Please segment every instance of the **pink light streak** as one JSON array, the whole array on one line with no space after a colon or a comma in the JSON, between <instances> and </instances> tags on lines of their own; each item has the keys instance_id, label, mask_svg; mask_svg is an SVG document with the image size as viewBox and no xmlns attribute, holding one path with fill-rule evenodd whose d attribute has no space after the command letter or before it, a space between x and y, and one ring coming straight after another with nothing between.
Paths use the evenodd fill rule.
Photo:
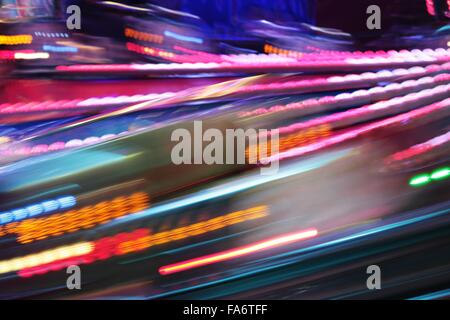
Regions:
<instances>
[{"instance_id":1,"label":"pink light streak","mask_svg":"<svg viewBox=\"0 0 450 320\"><path fill-rule=\"evenodd\" d=\"M241 112L239 116L244 117L284 112L286 111L303 110L314 108L325 108L343 106L356 102L365 103L382 98L385 99L389 99L398 94L407 93L412 90L416 91L425 89L432 85L436 86L450 81L450 74L440 74L434 77L428 77L415 80L409 80L399 83L391 84L384 87L374 87L367 90L363 89L352 92L339 94L335 96L327 96L319 98L313 98L297 102L290 103L285 105L278 105L266 108L259 108L254 110ZM397 73L394 70L393 74ZM450 64L445 67L448 68Z\"/></svg>"},{"instance_id":2,"label":"pink light streak","mask_svg":"<svg viewBox=\"0 0 450 320\"><path fill-rule=\"evenodd\" d=\"M388 163L397 161L401 161L413 158L414 157L428 152L446 144L450 143L450 130L444 134L433 138L427 141L413 146L405 150L400 151L393 154L393 155L389 156L386 162Z\"/></svg>"},{"instance_id":3,"label":"pink light streak","mask_svg":"<svg viewBox=\"0 0 450 320\"><path fill-rule=\"evenodd\" d=\"M402 114L366 125L356 129L350 130L344 133L334 135L319 142L305 146L294 148L284 152L271 156L268 161L280 160L300 156L345 142L350 140L373 132L379 129L386 128L390 126L403 125L413 125L413 120L417 121L428 116L438 117L433 113L440 111L447 112L448 115L450 107L450 98L438 102L403 114Z\"/></svg>"},{"instance_id":4,"label":"pink light streak","mask_svg":"<svg viewBox=\"0 0 450 320\"><path fill-rule=\"evenodd\" d=\"M436 13L433 0L426 0L426 3L427 11L430 15L435 16L436 14Z\"/></svg>"},{"instance_id":5,"label":"pink light streak","mask_svg":"<svg viewBox=\"0 0 450 320\"><path fill-rule=\"evenodd\" d=\"M290 125L279 129L280 134L286 134L319 125L326 124L332 125L342 121L349 122L357 121L360 119L364 119L368 120L371 116L376 117L380 115L389 114L389 111L398 112L405 108L409 109L413 108L416 104L423 102L424 104L432 102L427 100L434 99L437 100L440 94L443 98L448 95L450 88L450 84L437 86L431 89L426 89L421 91L408 94L404 96L397 97L384 101L380 101L372 104L331 115L322 117L315 119ZM448 83L450 79L446 79L446 83Z\"/></svg>"},{"instance_id":6,"label":"pink light streak","mask_svg":"<svg viewBox=\"0 0 450 320\"><path fill-rule=\"evenodd\" d=\"M227 56L227 62L209 62L142 64L102 65L82 65L60 66L56 67L56 70L62 72L90 72L99 73L120 72L145 71L150 73L165 74L175 72L182 72L187 73L199 70L204 70L210 72L237 72L246 70L263 71L305 71L336 70L340 71L363 70L378 68L407 67L427 64L431 62L440 63L444 63L450 61L450 50L441 48L436 49L388 51L388 56L381 55L358 56L347 57L343 59L339 57L334 58L333 56L318 60L286 60L286 57L274 55L243 55ZM220 57L225 60L225 55Z\"/></svg>"},{"instance_id":7,"label":"pink light streak","mask_svg":"<svg viewBox=\"0 0 450 320\"><path fill-rule=\"evenodd\" d=\"M163 275L167 275L211 264L233 259L251 254L285 245L299 241L315 237L318 235L317 229L309 229L298 232L276 237L258 242L248 245L196 258L164 266L159 268L159 273Z\"/></svg>"}]
</instances>

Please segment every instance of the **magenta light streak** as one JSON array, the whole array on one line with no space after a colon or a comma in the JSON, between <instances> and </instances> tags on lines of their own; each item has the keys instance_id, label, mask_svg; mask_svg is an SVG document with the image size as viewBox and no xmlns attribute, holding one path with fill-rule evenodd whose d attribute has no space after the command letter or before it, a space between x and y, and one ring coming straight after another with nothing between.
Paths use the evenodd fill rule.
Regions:
<instances>
[{"instance_id":1,"label":"magenta light streak","mask_svg":"<svg viewBox=\"0 0 450 320\"><path fill-rule=\"evenodd\" d=\"M369 72L356 75L338 76L308 80L278 82L267 84L250 85L238 88L238 93L249 93L264 92L268 91L272 92L288 90L296 92L316 90L324 90L336 88L345 88L349 86L359 86L369 83L375 83L381 81L392 81L399 77L406 79L439 72L450 70L450 62L442 65L429 65L425 67L414 67L407 69L396 69L391 71ZM71 109L112 106L130 103L142 102L154 99L159 99L170 98L176 96L178 92L167 92L156 94L108 97L92 97L84 100L78 99L71 100L45 101L33 101L25 103L16 103L12 104L8 103L0 104L0 114L6 114L62 110ZM244 116L252 115L252 113L259 114L262 109L252 111ZM281 110L278 105L277 111Z\"/></svg>"},{"instance_id":2,"label":"magenta light streak","mask_svg":"<svg viewBox=\"0 0 450 320\"><path fill-rule=\"evenodd\" d=\"M408 50L392 51L388 51L389 56L361 57L352 57L344 59L338 59L312 60L303 61L281 56L257 55L237 55L228 57L229 62L189 63L153 64L103 65L83 65L61 66L56 67L56 71L67 72L93 72L97 73L141 71L160 73L185 72L197 71L220 72L236 72L248 70L261 71L331 71L344 71L379 68L406 67L417 65L429 64L431 62L438 63L442 63L450 61L450 50L440 48L433 50L429 49L406 51Z\"/></svg>"},{"instance_id":3,"label":"magenta light streak","mask_svg":"<svg viewBox=\"0 0 450 320\"><path fill-rule=\"evenodd\" d=\"M360 118L369 119L370 115L378 115L380 112L384 114L391 109L394 111L401 111L400 107L407 108L413 108L415 104L423 102L425 103L431 103L426 100L434 99L441 99L447 96L450 89L450 85L439 85L431 89L427 89L417 92L411 93L405 96L397 97L384 101L377 102L373 104L330 115L280 128L279 129L279 134L284 134L294 132L303 129L323 124L332 124L340 121L357 120ZM446 79L445 83L449 83L450 79ZM377 112L382 109L384 111Z\"/></svg>"},{"instance_id":4,"label":"magenta light streak","mask_svg":"<svg viewBox=\"0 0 450 320\"><path fill-rule=\"evenodd\" d=\"M339 94L335 96L327 96L319 98L313 98L298 102L295 102L284 105L278 105L266 108L260 108L253 110L239 113L240 117L258 116L266 114L280 113L281 112L299 110L304 110L314 108L328 109L331 107L348 106L350 104L363 103L367 103L374 100L389 99L395 96L413 91L419 91L427 88L431 86L435 86L447 83L450 81L450 74L441 74L433 77L427 77L416 80L408 80L401 83L393 83L383 87L374 87L368 90L363 89L352 92ZM395 74L395 69L393 73Z\"/></svg>"},{"instance_id":5,"label":"magenta light streak","mask_svg":"<svg viewBox=\"0 0 450 320\"><path fill-rule=\"evenodd\" d=\"M411 158L428 152L434 149L450 142L450 130L444 134L433 138L427 141L413 146L405 150L400 151L394 154L389 157L386 162L390 163L390 162L407 160Z\"/></svg>"},{"instance_id":6,"label":"magenta light streak","mask_svg":"<svg viewBox=\"0 0 450 320\"><path fill-rule=\"evenodd\" d=\"M399 115L383 120L378 121L340 134L337 134L329 138L326 138L322 141L305 146L294 148L270 157L269 161L281 160L284 159L301 156L311 152L316 151L339 144L372 132L379 129L399 125L413 125L413 121L416 121L424 117L431 115L435 112L440 111L445 111L447 116L450 109L450 98L437 102L422 108Z\"/></svg>"}]
</instances>

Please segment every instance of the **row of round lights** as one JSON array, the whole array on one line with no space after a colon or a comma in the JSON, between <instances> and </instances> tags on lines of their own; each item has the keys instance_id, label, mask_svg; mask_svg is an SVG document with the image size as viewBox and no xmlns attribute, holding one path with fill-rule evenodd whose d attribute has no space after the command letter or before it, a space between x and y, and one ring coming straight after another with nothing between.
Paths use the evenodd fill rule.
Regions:
<instances>
[{"instance_id":1,"label":"row of round lights","mask_svg":"<svg viewBox=\"0 0 450 320\"><path fill-rule=\"evenodd\" d=\"M38 216L47 213L54 212L66 209L72 207L76 205L76 198L72 196L65 196L57 199L44 201L40 203L35 204L22 208L13 209L6 212L0 213L0 225L9 224L7 223L20 221L25 219Z\"/></svg>"},{"instance_id":2,"label":"row of round lights","mask_svg":"<svg viewBox=\"0 0 450 320\"><path fill-rule=\"evenodd\" d=\"M265 108L259 108L249 111L244 111L239 114L241 117L256 116L267 114L278 113L288 111L299 110L309 108L329 107L339 105L346 106L350 104L358 102L361 103L382 99L388 99L392 98L396 95L413 91L424 89L432 84L436 85L448 82L450 78L450 75L446 74L442 74L432 77L425 77L415 80L407 80L400 83L392 83L383 87L379 86L368 89L362 89L351 92L341 93L335 96L326 96L319 98L311 98L299 102L295 102L284 105L278 105Z\"/></svg>"},{"instance_id":3,"label":"row of round lights","mask_svg":"<svg viewBox=\"0 0 450 320\"><path fill-rule=\"evenodd\" d=\"M296 61L290 62L282 61L276 62L262 58L260 62L257 57L248 55L242 55L239 57L240 63L226 62L219 63L211 62L205 63L201 62L197 63L141 64L103 65L82 65L60 66L56 68L57 71L72 72L105 72L118 71L122 72L131 71L156 71L160 72L167 71L187 71L192 70L227 71L250 68L258 68L265 67L273 69L279 67L284 69L287 68L305 70L312 67L316 70L323 68L328 70L333 69L340 70L344 67L351 67L356 69L365 68L386 68L400 65L407 66L417 64L425 64L431 62L442 63L450 61L450 49L426 49L415 53L411 51L400 52L401 55L393 55L388 57L364 58L350 58L343 60L332 59L324 61ZM248 63L242 63L246 56L248 57ZM420 55L416 53L421 51Z\"/></svg>"}]
</instances>

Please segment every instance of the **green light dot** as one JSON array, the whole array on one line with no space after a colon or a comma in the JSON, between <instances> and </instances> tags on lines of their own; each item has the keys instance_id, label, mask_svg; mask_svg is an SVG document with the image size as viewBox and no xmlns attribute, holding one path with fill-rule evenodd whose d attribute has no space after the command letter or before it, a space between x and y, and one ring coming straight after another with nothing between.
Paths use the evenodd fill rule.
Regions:
<instances>
[{"instance_id":1,"label":"green light dot","mask_svg":"<svg viewBox=\"0 0 450 320\"><path fill-rule=\"evenodd\" d=\"M412 186L418 186L426 184L429 182L430 182L430 176L427 174L423 174L413 177L409 182L409 184Z\"/></svg>"},{"instance_id":2,"label":"green light dot","mask_svg":"<svg viewBox=\"0 0 450 320\"><path fill-rule=\"evenodd\" d=\"M431 179L435 180L439 180L447 178L450 174L450 168L446 167L447 168L441 168L436 170L432 172L431 177Z\"/></svg>"}]
</instances>

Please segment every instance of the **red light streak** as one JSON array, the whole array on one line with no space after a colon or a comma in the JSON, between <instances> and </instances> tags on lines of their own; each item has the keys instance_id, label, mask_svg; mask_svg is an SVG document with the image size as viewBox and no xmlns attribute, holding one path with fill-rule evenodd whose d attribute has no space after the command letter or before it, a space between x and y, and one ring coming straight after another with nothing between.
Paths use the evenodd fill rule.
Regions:
<instances>
[{"instance_id":1,"label":"red light streak","mask_svg":"<svg viewBox=\"0 0 450 320\"><path fill-rule=\"evenodd\" d=\"M427 11L430 15L435 16L436 14L436 13L433 0L426 0L426 3Z\"/></svg>"},{"instance_id":2,"label":"red light streak","mask_svg":"<svg viewBox=\"0 0 450 320\"><path fill-rule=\"evenodd\" d=\"M123 232L112 236L106 237L90 242L85 242L91 249L88 253L61 259L56 259L50 262L41 261L31 267L19 268L17 273L21 277L30 277L34 275L44 274L48 272L60 270L70 265L90 264L99 261L143 250L158 245L176 241L187 238L203 234L247 221L264 217L268 214L268 208L265 206L257 206L248 209L237 211L224 215L185 226L169 230L152 233L150 229L141 228L130 232ZM12 265L11 261L0 261L0 274L6 272L2 269L8 268ZM22 261L24 257L19 257L14 261Z\"/></svg>"},{"instance_id":3,"label":"red light streak","mask_svg":"<svg viewBox=\"0 0 450 320\"><path fill-rule=\"evenodd\" d=\"M317 236L318 232L317 229L309 229L294 233L293 233L265 240L248 245L200 257L164 266L159 268L159 274L166 275L183 271L190 269L195 268L236 258L250 254L277 247Z\"/></svg>"}]
</instances>

